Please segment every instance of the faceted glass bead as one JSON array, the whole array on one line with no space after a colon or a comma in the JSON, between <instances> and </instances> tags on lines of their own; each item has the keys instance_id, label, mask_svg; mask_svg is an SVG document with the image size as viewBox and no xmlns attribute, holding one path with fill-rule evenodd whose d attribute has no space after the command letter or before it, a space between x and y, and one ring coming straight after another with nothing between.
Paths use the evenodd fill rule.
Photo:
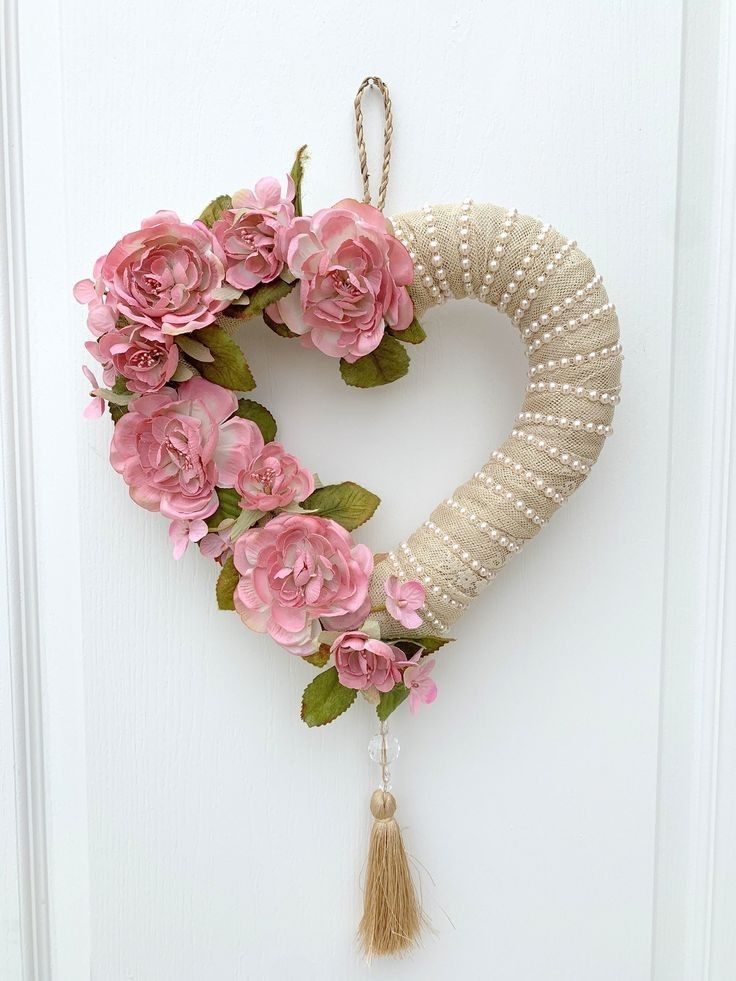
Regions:
<instances>
[{"instance_id":1,"label":"faceted glass bead","mask_svg":"<svg viewBox=\"0 0 736 981\"><path fill-rule=\"evenodd\" d=\"M380 734L376 734L369 740L368 749L370 759L377 764L392 764L398 758L400 750L400 745L398 740L390 735L384 736ZM385 760L384 757L384 743L385 745Z\"/></svg>"}]
</instances>

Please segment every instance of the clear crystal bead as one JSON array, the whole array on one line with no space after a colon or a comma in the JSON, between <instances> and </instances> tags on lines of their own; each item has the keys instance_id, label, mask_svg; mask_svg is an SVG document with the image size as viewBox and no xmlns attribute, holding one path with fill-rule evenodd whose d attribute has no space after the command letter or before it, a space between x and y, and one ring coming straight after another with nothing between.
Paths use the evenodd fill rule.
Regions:
<instances>
[{"instance_id":1,"label":"clear crystal bead","mask_svg":"<svg viewBox=\"0 0 736 981\"><path fill-rule=\"evenodd\" d=\"M396 761L399 755L400 749L399 741L394 737L387 735L377 734L370 738L368 746L369 757L374 763L390 765ZM384 755L384 745L385 747L385 758Z\"/></svg>"}]
</instances>

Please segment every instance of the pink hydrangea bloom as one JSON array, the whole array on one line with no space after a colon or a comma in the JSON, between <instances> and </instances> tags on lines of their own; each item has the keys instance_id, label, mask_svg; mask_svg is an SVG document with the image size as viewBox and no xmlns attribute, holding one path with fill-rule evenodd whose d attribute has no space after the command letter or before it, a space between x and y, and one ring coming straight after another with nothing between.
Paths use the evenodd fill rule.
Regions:
<instances>
[{"instance_id":1,"label":"pink hydrangea bloom","mask_svg":"<svg viewBox=\"0 0 736 981\"><path fill-rule=\"evenodd\" d=\"M182 384L177 391L168 387L130 402L129 411L118 421L113 434L110 453L111 463L129 485L131 498L147 510L158 511L170 518L192 520L209 517L217 508L218 500L215 491L219 466L226 468L238 442L251 440L256 425L246 419L234 419L222 425L238 406L234 393L197 377Z\"/></svg>"},{"instance_id":2,"label":"pink hydrangea bloom","mask_svg":"<svg viewBox=\"0 0 736 981\"><path fill-rule=\"evenodd\" d=\"M423 621L417 612L425 602L425 590L423 585L414 579L403 583L397 576L389 576L385 582L384 587L386 594L386 607L388 614L407 629L415 629L421 626Z\"/></svg>"},{"instance_id":3,"label":"pink hydrangea bloom","mask_svg":"<svg viewBox=\"0 0 736 981\"><path fill-rule=\"evenodd\" d=\"M237 192L232 199L232 209L225 211L212 228L212 232L219 242L226 258L226 278L228 283L240 290L249 290L261 283L271 282L280 275L284 267L284 257L276 247L277 233L286 228L295 215L293 202L295 189L292 179L288 176L286 194L282 196L280 183L274 178L264 178L258 181L254 191L244 190Z\"/></svg>"},{"instance_id":4,"label":"pink hydrangea bloom","mask_svg":"<svg viewBox=\"0 0 736 981\"><path fill-rule=\"evenodd\" d=\"M126 235L95 266L95 281L85 280L76 285L74 295L81 302L89 304L91 330L98 335L110 329L121 315L131 321L170 335L190 332L213 323L220 312L238 295L238 291L225 284L225 256L217 239L202 222L186 224L173 212L161 211L142 222L141 229Z\"/></svg>"},{"instance_id":5,"label":"pink hydrangea bloom","mask_svg":"<svg viewBox=\"0 0 736 981\"><path fill-rule=\"evenodd\" d=\"M232 542L228 531L221 528L216 531L206 534L199 543L200 551L202 555L219 563L223 564L232 553Z\"/></svg>"},{"instance_id":6,"label":"pink hydrangea bloom","mask_svg":"<svg viewBox=\"0 0 736 981\"><path fill-rule=\"evenodd\" d=\"M92 401L88 403L83 413L84 417L88 419L93 419L100 418L103 414L105 410L105 401L97 392L100 386L95 376L87 366L82 366L82 371L85 377L92 387L90 394Z\"/></svg>"},{"instance_id":7,"label":"pink hydrangea bloom","mask_svg":"<svg viewBox=\"0 0 736 981\"><path fill-rule=\"evenodd\" d=\"M135 325L131 325L120 329L114 329L104 334L95 342L87 342L86 348L103 366L107 383L112 385L118 375L125 377L129 392L144 394L158 391L170 380L176 371L179 359L178 349L170 335L160 335L158 339L148 339L146 333L151 330Z\"/></svg>"},{"instance_id":8,"label":"pink hydrangea bloom","mask_svg":"<svg viewBox=\"0 0 736 981\"><path fill-rule=\"evenodd\" d=\"M403 683L409 690L409 706L413 715L417 712L421 704L430 704L437 698L437 685L430 676L436 661L432 658L418 660L412 660L403 672Z\"/></svg>"},{"instance_id":9,"label":"pink hydrangea bloom","mask_svg":"<svg viewBox=\"0 0 736 981\"><path fill-rule=\"evenodd\" d=\"M180 559L185 552L190 542L198 542L206 536L208 530L206 522L200 518L192 521L176 519L169 524L169 538L172 544L174 560Z\"/></svg>"},{"instance_id":10,"label":"pink hydrangea bloom","mask_svg":"<svg viewBox=\"0 0 736 981\"><path fill-rule=\"evenodd\" d=\"M403 658L402 652L381 640L372 638L360 631L349 631L337 636L330 649L334 657L340 683L346 687L359 690L375 689L379 692L389 692L402 678L398 663Z\"/></svg>"},{"instance_id":11,"label":"pink hydrangea bloom","mask_svg":"<svg viewBox=\"0 0 736 981\"><path fill-rule=\"evenodd\" d=\"M279 247L292 273L300 280L299 287L269 308L269 314L303 337L303 343L317 348L326 354L353 362L371 352L380 344L387 326L399 331L407 328L413 320L413 306L406 288L413 280L413 266L407 251L395 237L381 211L347 198L331 208L319 211L311 218L297 218L279 236Z\"/></svg>"},{"instance_id":12,"label":"pink hydrangea bloom","mask_svg":"<svg viewBox=\"0 0 736 981\"><path fill-rule=\"evenodd\" d=\"M362 623L370 609L368 586L373 567L373 555L365 545L354 543L349 533L334 521L313 515L281 513L261 528L252 528L237 539L234 548L234 563L242 577L235 592L235 606L245 624L256 632L266 632L291 653L305 656L316 649L321 617L326 626L343 629L343 620L348 619L355 625Z\"/></svg>"}]
</instances>

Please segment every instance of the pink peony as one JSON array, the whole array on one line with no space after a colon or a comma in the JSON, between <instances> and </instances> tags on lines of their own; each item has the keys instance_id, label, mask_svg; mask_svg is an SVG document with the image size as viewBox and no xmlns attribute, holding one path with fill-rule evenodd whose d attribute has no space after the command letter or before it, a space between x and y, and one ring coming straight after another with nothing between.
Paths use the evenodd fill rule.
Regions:
<instances>
[{"instance_id":1,"label":"pink peony","mask_svg":"<svg viewBox=\"0 0 736 981\"><path fill-rule=\"evenodd\" d=\"M268 309L269 313L302 337L306 346L314 346L326 354L353 362L374 350L380 344L387 326L399 331L407 328L413 320L413 306L406 288L413 280L413 266L407 251L393 235L386 219L377 209L347 198L332 208L319 211L311 218L296 218L279 236L279 247L291 271L300 281L299 287Z\"/></svg>"},{"instance_id":2,"label":"pink peony","mask_svg":"<svg viewBox=\"0 0 736 981\"><path fill-rule=\"evenodd\" d=\"M118 375L125 377L129 392L144 394L158 391L169 381L176 371L179 359L178 349L171 336L161 334L160 339L148 339L145 334L151 330L135 325L131 325L118 330L114 329L102 335L98 341L86 343L87 349L104 367L106 381L112 385Z\"/></svg>"},{"instance_id":3,"label":"pink peony","mask_svg":"<svg viewBox=\"0 0 736 981\"><path fill-rule=\"evenodd\" d=\"M401 679L401 672L397 664L403 657L402 652L383 641L371 638L365 633L358 631L344 632L335 639L330 649L334 657L340 683L345 687L361 690L373 688L380 692L389 692Z\"/></svg>"},{"instance_id":4,"label":"pink peony","mask_svg":"<svg viewBox=\"0 0 736 981\"><path fill-rule=\"evenodd\" d=\"M226 258L227 267L226 278L228 283L240 290L249 290L261 283L271 282L280 275L284 267L284 258L276 248L277 233L286 227L294 218L293 202L295 191L293 180L288 176L286 196L282 198L280 183L274 178L263 178L257 182L255 191L245 190L236 193L232 200L232 209L225 212L212 228L212 232L219 242Z\"/></svg>"},{"instance_id":5,"label":"pink peony","mask_svg":"<svg viewBox=\"0 0 736 981\"><path fill-rule=\"evenodd\" d=\"M234 485L240 495L241 507L252 510L269 511L279 508L286 508L290 503L304 501L314 491L314 479L311 472L302 468L300 462L293 456L285 451L280 443L268 443L237 476Z\"/></svg>"},{"instance_id":6,"label":"pink peony","mask_svg":"<svg viewBox=\"0 0 736 981\"><path fill-rule=\"evenodd\" d=\"M120 314L131 321L170 335L190 332L213 323L220 313L239 292L225 285L225 256L217 239L201 222L186 224L173 212L161 211L142 222L141 229L126 235L95 266L95 280L80 281L75 288L75 297L90 306L90 316L104 321L104 330L109 330ZM103 333L90 323L93 333Z\"/></svg>"},{"instance_id":7,"label":"pink peony","mask_svg":"<svg viewBox=\"0 0 736 981\"><path fill-rule=\"evenodd\" d=\"M415 629L421 626L423 621L417 612L425 602L425 590L423 585L415 580L403 582L395 576L390 576L385 582L384 587L386 594L386 607L388 614L407 629Z\"/></svg>"},{"instance_id":8,"label":"pink peony","mask_svg":"<svg viewBox=\"0 0 736 981\"><path fill-rule=\"evenodd\" d=\"M215 490L219 466L227 467L238 441L247 442L256 426L248 420L236 419L223 423L237 408L237 399L233 393L197 376L182 384L177 391L168 387L130 402L129 411L117 422L111 443L110 458L114 469L123 475L134 501L148 510L158 511L170 518L191 520L209 517L217 508L218 500Z\"/></svg>"},{"instance_id":9,"label":"pink peony","mask_svg":"<svg viewBox=\"0 0 736 981\"><path fill-rule=\"evenodd\" d=\"M403 683L409 690L409 706L413 715L417 712L421 704L431 704L437 697L437 687L430 675L435 665L435 660L431 658L409 662L403 673Z\"/></svg>"},{"instance_id":10,"label":"pink peony","mask_svg":"<svg viewBox=\"0 0 736 981\"><path fill-rule=\"evenodd\" d=\"M235 592L235 605L245 624L255 631L268 633L291 653L305 655L314 652L321 629L320 618L324 618L326 626L342 629L341 620L349 619L354 626L362 622L370 609L368 586L373 567L373 555L365 545L354 543L349 533L334 521L309 514L281 513L261 528L252 528L237 539L234 548L234 562L242 577Z\"/></svg>"}]
</instances>

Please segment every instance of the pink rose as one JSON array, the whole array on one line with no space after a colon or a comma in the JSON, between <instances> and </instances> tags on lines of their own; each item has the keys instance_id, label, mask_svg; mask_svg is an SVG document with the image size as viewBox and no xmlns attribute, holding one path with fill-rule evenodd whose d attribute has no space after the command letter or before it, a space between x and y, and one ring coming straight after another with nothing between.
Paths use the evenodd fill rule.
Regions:
<instances>
[{"instance_id":1,"label":"pink rose","mask_svg":"<svg viewBox=\"0 0 736 981\"><path fill-rule=\"evenodd\" d=\"M192 520L209 517L217 508L218 500L215 490L219 466L226 467L238 441L247 442L258 427L248 420L236 419L223 423L237 408L237 399L233 393L198 377L181 384L177 392L169 387L130 402L129 411L117 422L111 443L110 458L114 469L123 475L134 501L148 510L159 511L168 518Z\"/></svg>"},{"instance_id":2,"label":"pink rose","mask_svg":"<svg viewBox=\"0 0 736 981\"><path fill-rule=\"evenodd\" d=\"M111 308L131 321L170 335L191 332L214 322L218 314L239 292L225 285L225 256L217 239L201 222L186 224L173 212L161 211L142 222L141 229L124 236L96 267L96 282L84 281L75 287L75 296L99 314L102 296L106 292L104 309Z\"/></svg>"},{"instance_id":3,"label":"pink rose","mask_svg":"<svg viewBox=\"0 0 736 981\"><path fill-rule=\"evenodd\" d=\"M417 612L425 602L425 590L423 585L414 579L403 583L397 576L389 576L385 582L384 587L386 594L386 607L388 614L407 629L415 629L421 626L423 621Z\"/></svg>"},{"instance_id":4,"label":"pink rose","mask_svg":"<svg viewBox=\"0 0 736 981\"><path fill-rule=\"evenodd\" d=\"M294 217L293 201L295 190L293 180L288 176L286 197L282 197L280 183L274 178L264 178L258 181L255 191L245 190L236 193L232 199L232 209L225 212L212 228L213 234L219 242L226 258L227 267L226 278L228 283L240 290L249 290L261 283L271 282L280 275L284 267L284 258L276 249L277 233L288 225Z\"/></svg>"},{"instance_id":5,"label":"pink rose","mask_svg":"<svg viewBox=\"0 0 736 981\"><path fill-rule=\"evenodd\" d=\"M351 631L340 634L333 643L330 649L334 657L340 683L345 687L361 690L373 688L380 692L389 692L401 679L401 672L397 664L403 657L401 651L380 640L374 639L359 631Z\"/></svg>"},{"instance_id":6,"label":"pink rose","mask_svg":"<svg viewBox=\"0 0 736 981\"><path fill-rule=\"evenodd\" d=\"M234 563L242 576L235 592L235 605L245 624L255 631L268 633L291 653L305 655L314 652L321 631L320 618L324 618L326 626L342 629L341 620L348 619L355 625L362 622L370 609L368 586L373 567L373 555L365 545L354 543L349 533L334 521L313 515L281 513L261 528L252 528L237 539L234 548Z\"/></svg>"},{"instance_id":7,"label":"pink rose","mask_svg":"<svg viewBox=\"0 0 736 981\"><path fill-rule=\"evenodd\" d=\"M293 456L285 451L280 443L269 443L238 474L233 486L239 493L241 507L252 510L268 511L286 507L293 502L302 502L314 491L314 479L311 472L302 468L300 462Z\"/></svg>"},{"instance_id":8,"label":"pink rose","mask_svg":"<svg viewBox=\"0 0 736 981\"><path fill-rule=\"evenodd\" d=\"M179 359L178 349L170 335L159 335L160 339L147 339L146 334L151 328L142 328L136 324L119 329L114 329L102 335L97 342L87 342L87 350L104 366L106 380L112 385L118 375L125 378L129 392L144 394L158 391L169 381L176 371Z\"/></svg>"},{"instance_id":9,"label":"pink rose","mask_svg":"<svg viewBox=\"0 0 736 981\"><path fill-rule=\"evenodd\" d=\"M269 313L300 335L307 346L314 346L326 354L353 362L374 350L380 344L387 326L399 331L407 328L413 320L413 306L406 288L413 280L413 266L407 251L391 232L388 222L377 209L347 198L332 208L319 211L311 218L297 218L279 236L279 247L291 271L300 281L299 288L269 308Z\"/></svg>"}]
</instances>

